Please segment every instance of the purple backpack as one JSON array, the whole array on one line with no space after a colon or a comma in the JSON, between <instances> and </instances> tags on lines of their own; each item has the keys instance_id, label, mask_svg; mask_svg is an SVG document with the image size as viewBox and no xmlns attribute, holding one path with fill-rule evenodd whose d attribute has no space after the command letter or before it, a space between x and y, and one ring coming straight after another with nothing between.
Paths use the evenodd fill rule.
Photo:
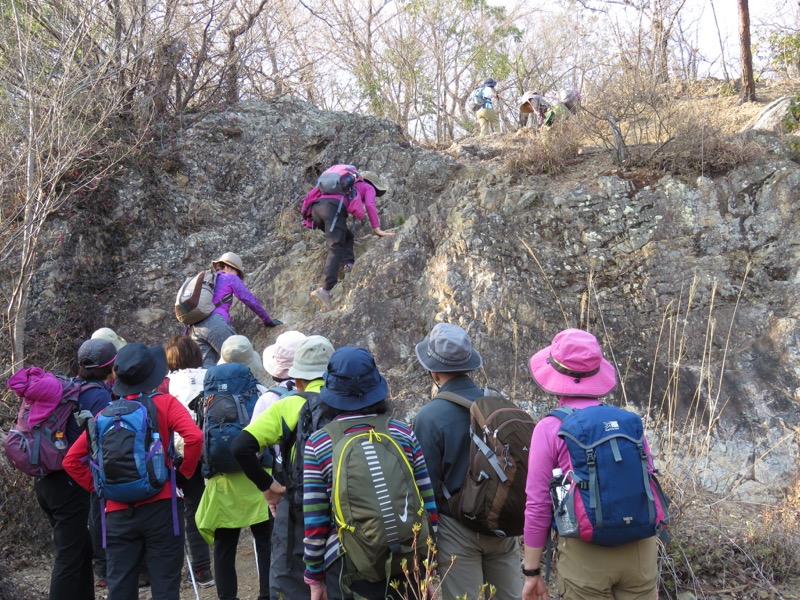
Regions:
<instances>
[{"instance_id":1,"label":"purple backpack","mask_svg":"<svg viewBox=\"0 0 800 600\"><path fill-rule=\"evenodd\" d=\"M78 409L78 397L87 388L97 386L97 383L80 382L62 375L55 375L63 387L62 397L59 403L55 405L45 419L31 427L28 420L34 401L23 396L16 424L5 437L4 450L11 465L26 474L37 478L62 469L62 461L67 452L69 444L65 436L68 420Z\"/></svg>"}]
</instances>

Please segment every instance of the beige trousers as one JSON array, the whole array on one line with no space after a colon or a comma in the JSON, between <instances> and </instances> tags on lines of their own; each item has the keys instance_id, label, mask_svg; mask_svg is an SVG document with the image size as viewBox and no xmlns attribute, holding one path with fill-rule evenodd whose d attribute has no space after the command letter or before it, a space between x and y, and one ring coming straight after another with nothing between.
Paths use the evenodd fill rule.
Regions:
<instances>
[{"instance_id":1,"label":"beige trousers","mask_svg":"<svg viewBox=\"0 0 800 600\"><path fill-rule=\"evenodd\" d=\"M495 109L491 108L482 108L476 112L476 116L480 125L480 137L484 137L499 127L499 117Z\"/></svg>"},{"instance_id":2,"label":"beige trousers","mask_svg":"<svg viewBox=\"0 0 800 600\"><path fill-rule=\"evenodd\" d=\"M605 547L587 543L578 539L560 538L558 542L557 558L558 590L563 600L655 600L657 596L657 580L658 574L656 537L653 537L616 547Z\"/></svg>"}]
</instances>

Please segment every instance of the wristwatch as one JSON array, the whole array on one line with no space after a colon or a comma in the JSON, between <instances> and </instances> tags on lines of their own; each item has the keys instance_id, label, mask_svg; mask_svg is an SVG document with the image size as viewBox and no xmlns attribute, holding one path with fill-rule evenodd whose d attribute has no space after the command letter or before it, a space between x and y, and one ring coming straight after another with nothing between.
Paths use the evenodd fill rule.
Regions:
<instances>
[{"instance_id":1,"label":"wristwatch","mask_svg":"<svg viewBox=\"0 0 800 600\"><path fill-rule=\"evenodd\" d=\"M532 569L528 569L523 566L522 569L522 574L526 577L531 577L540 576L541 572L539 568Z\"/></svg>"}]
</instances>

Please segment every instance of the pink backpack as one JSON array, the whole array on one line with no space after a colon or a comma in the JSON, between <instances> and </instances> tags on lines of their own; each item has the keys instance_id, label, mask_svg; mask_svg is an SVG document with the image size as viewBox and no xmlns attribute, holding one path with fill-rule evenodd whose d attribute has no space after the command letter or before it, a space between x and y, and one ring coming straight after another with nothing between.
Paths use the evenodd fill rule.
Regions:
<instances>
[{"instance_id":1,"label":"pink backpack","mask_svg":"<svg viewBox=\"0 0 800 600\"><path fill-rule=\"evenodd\" d=\"M16 424L7 434L4 441L4 450L10 464L25 474L36 477L40 477L62 469L62 461L68 450L68 445L65 435L68 420L78 409L78 396L89 387L101 387L97 382L83 382L61 375L44 374L49 377L55 377L62 385L61 399L51 409L43 420L40 415L35 425L29 424L29 418L36 401L23 395Z\"/></svg>"}]
</instances>

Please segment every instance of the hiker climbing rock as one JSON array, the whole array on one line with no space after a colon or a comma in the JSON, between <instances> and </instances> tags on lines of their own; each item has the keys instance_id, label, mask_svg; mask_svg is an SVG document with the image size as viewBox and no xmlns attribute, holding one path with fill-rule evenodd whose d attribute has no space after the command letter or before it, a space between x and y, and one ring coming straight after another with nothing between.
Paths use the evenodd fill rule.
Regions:
<instances>
[{"instance_id":1,"label":"hiker climbing rock","mask_svg":"<svg viewBox=\"0 0 800 600\"><path fill-rule=\"evenodd\" d=\"M354 165L335 165L324 171L316 185L304 198L301 210L305 226L324 231L328 250L323 270L323 281L310 295L326 310L332 310L331 291L338 282L340 266L344 275L350 272L355 261L354 246L354 235L347 225L347 216L351 215L360 220L367 216L374 234L379 237L395 235L381 229L375 201L376 196L383 196L389 189L377 173L370 171L360 171Z\"/></svg>"},{"instance_id":2,"label":"hiker climbing rock","mask_svg":"<svg viewBox=\"0 0 800 600\"><path fill-rule=\"evenodd\" d=\"M213 309L208 316L190 326L190 335L200 348L203 354L203 366L207 368L214 366L219 361L222 345L226 339L236 333L231 324L230 311L235 296L261 319L266 327L274 327L284 324L276 319L272 319L267 311L243 282L244 272L242 260L238 255L232 252L227 252L211 263L216 275L212 284L213 295L212 299Z\"/></svg>"}]
</instances>

